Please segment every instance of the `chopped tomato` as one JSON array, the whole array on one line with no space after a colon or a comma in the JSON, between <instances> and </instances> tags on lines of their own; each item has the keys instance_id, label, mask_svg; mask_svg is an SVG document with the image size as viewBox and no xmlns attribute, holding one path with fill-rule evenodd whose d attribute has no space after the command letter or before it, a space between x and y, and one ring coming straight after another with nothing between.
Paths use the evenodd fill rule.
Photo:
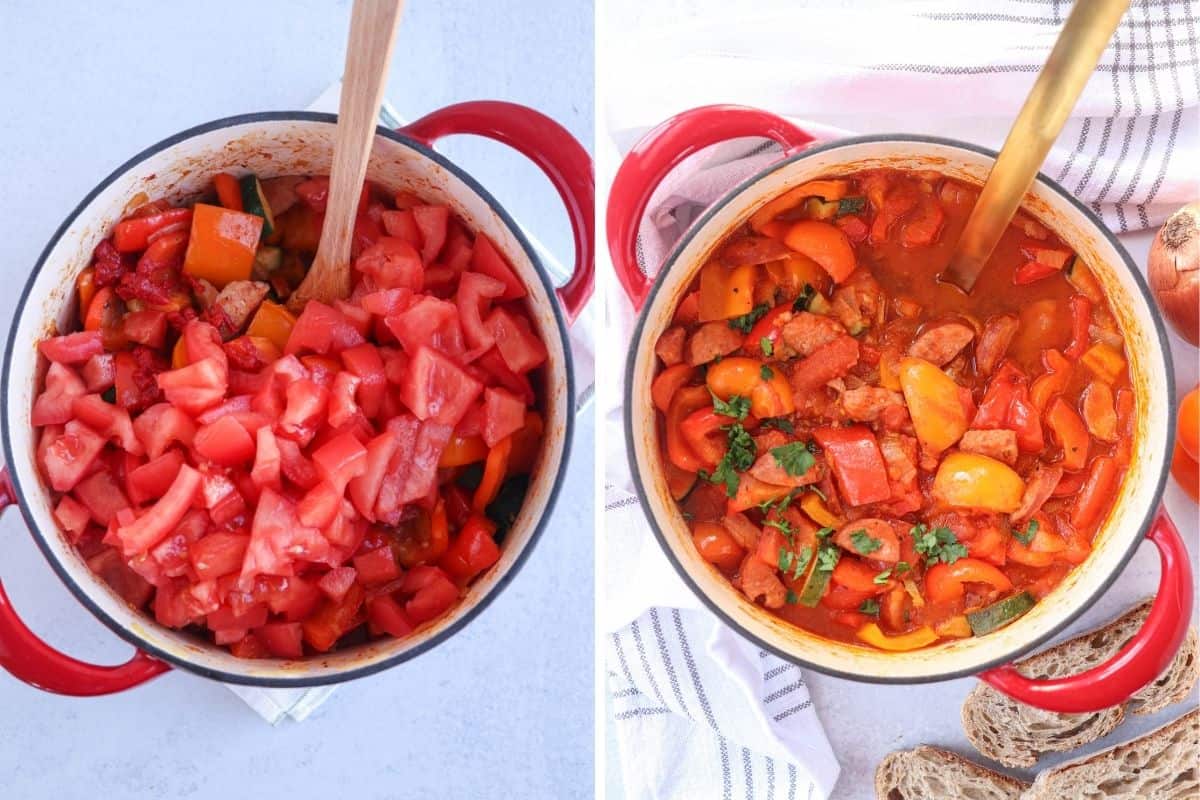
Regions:
<instances>
[{"instance_id":1,"label":"chopped tomato","mask_svg":"<svg viewBox=\"0 0 1200 800\"><path fill-rule=\"evenodd\" d=\"M88 471L104 446L105 439L77 420L70 420L58 435L49 437L39 449L42 468L53 489L60 492L70 491Z\"/></svg>"},{"instance_id":2,"label":"chopped tomato","mask_svg":"<svg viewBox=\"0 0 1200 800\"><path fill-rule=\"evenodd\" d=\"M467 272L460 277L456 300L459 318L466 344L472 348L490 348L495 341L493 333L484 322L485 316L490 306L490 301L502 297L506 288L504 283L492 277L479 273Z\"/></svg>"},{"instance_id":3,"label":"chopped tomato","mask_svg":"<svg viewBox=\"0 0 1200 800\"><path fill-rule=\"evenodd\" d=\"M456 425L470 405L482 390L482 385L446 356L424 345L414 354L400 391L400 399L421 420L427 419L451 426Z\"/></svg>"},{"instance_id":4,"label":"chopped tomato","mask_svg":"<svg viewBox=\"0 0 1200 800\"><path fill-rule=\"evenodd\" d=\"M525 320L509 314L502 309L494 309L487 320L486 325L494 340L496 348L507 367L515 373L525 373L543 363L548 356L545 346L528 327Z\"/></svg>"},{"instance_id":5,"label":"chopped tomato","mask_svg":"<svg viewBox=\"0 0 1200 800\"><path fill-rule=\"evenodd\" d=\"M233 416L227 415L197 430L193 443L196 452L205 459L224 466L236 466L253 460L255 455L255 441L245 429Z\"/></svg>"},{"instance_id":6,"label":"chopped tomato","mask_svg":"<svg viewBox=\"0 0 1200 800\"><path fill-rule=\"evenodd\" d=\"M391 595L380 595L367 600L367 618L370 624L378 630L398 638L402 638L412 632L414 625L398 602Z\"/></svg>"},{"instance_id":7,"label":"chopped tomato","mask_svg":"<svg viewBox=\"0 0 1200 800\"><path fill-rule=\"evenodd\" d=\"M266 648L273 656L289 659L300 659L303 655L303 632L301 623L268 623L256 628L256 634L262 641Z\"/></svg>"},{"instance_id":8,"label":"chopped tomato","mask_svg":"<svg viewBox=\"0 0 1200 800\"><path fill-rule=\"evenodd\" d=\"M319 652L326 652L333 648L338 639L363 622L363 607L366 595L357 583L352 585L339 602L326 598L316 612L302 622L303 637L310 647Z\"/></svg>"},{"instance_id":9,"label":"chopped tomato","mask_svg":"<svg viewBox=\"0 0 1200 800\"><path fill-rule=\"evenodd\" d=\"M390 547L379 547L357 556L352 560L360 582L366 586L384 584L397 579L401 576L400 569L395 557Z\"/></svg>"},{"instance_id":10,"label":"chopped tomato","mask_svg":"<svg viewBox=\"0 0 1200 800\"><path fill-rule=\"evenodd\" d=\"M417 566L406 575L400 591L405 594L413 594L405 605L405 611L415 626L438 617L447 610L459 599L459 589L442 569L429 566Z\"/></svg>"},{"instance_id":11,"label":"chopped tomato","mask_svg":"<svg viewBox=\"0 0 1200 800\"><path fill-rule=\"evenodd\" d=\"M483 515L474 515L468 519L438 563L441 568L453 578L461 583L465 583L497 562L500 557L500 551L493 538L496 531L496 524Z\"/></svg>"},{"instance_id":12,"label":"chopped tomato","mask_svg":"<svg viewBox=\"0 0 1200 800\"><path fill-rule=\"evenodd\" d=\"M145 551L159 541L174 528L190 506L200 487L201 475L194 469L184 464L166 493L146 512L127 524L121 524L116 530L116 537L120 542L125 555L131 556Z\"/></svg>"},{"instance_id":13,"label":"chopped tomato","mask_svg":"<svg viewBox=\"0 0 1200 800\"><path fill-rule=\"evenodd\" d=\"M86 362L94 356L101 354L104 348L100 331L95 330L63 335L42 340L38 345L39 351L50 361L63 364L81 364Z\"/></svg>"},{"instance_id":14,"label":"chopped tomato","mask_svg":"<svg viewBox=\"0 0 1200 800\"><path fill-rule=\"evenodd\" d=\"M481 233L476 238L470 262L472 271L484 274L497 280L506 286L504 293L499 299L504 300L519 299L527 294L524 286L489 237Z\"/></svg>"},{"instance_id":15,"label":"chopped tomato","mask_svg":"<svg viewBox=\"0 0 1200 800\"><path fill-rule=\"evenodd\" d=\"M521 429L525 421L525 403L502 388L489 388L484 391L483 425L482 436L488 447L494 447L500 440Z\"/></svg>"},{"instance_id":16,"label":"chopped tomato","mask_svg":"<svg viewBox=\"0 0 1200 800\"><path fill-rule=\"evenodd\" d=\"M31 417L31 423L35 427L64 424L73 417L72 405L75 399L88 393L84 381L70 368L58 363L51 363L44 380L44 389L35 401Z\"/></svg>"}]
</instances>

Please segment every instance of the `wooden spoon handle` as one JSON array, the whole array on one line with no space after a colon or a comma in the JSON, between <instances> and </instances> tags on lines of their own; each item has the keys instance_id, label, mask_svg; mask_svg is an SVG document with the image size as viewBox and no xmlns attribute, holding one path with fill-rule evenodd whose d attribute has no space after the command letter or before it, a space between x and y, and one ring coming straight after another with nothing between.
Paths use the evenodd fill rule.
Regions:
<instances>
[{"instance_id":1,"label":"wooden spoon handle","mask_svg":"<svg viewBox=\"0 0 1200 800\"><path fill-rule=\"evenodd\" d=\"M358 205L377 125L397 28L403 7L403 0L355 0L352 10L331 169L327 208L318 249L311 269L289 303L294 310L311 298L327 301L349 295L351 246Z\"/></svg>"},{"instance_id":2,"label":"wooden spoon handle","mask_svg":"<svg viewBox=\"0 0 1200 800\"><path fill-rule=\"evenodd\" d=\"M943 278L967 291L971 290L980 272L1018 208L1102 56L1131 0L1090 0L1075 4L1009 133L968 220Z\"/></svg>"}]
</instances>

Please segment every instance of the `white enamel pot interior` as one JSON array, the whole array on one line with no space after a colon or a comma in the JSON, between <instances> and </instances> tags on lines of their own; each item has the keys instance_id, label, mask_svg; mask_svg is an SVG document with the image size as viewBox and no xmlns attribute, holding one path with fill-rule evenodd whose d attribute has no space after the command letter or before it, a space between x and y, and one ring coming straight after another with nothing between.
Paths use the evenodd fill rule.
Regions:
<instances>
[{"instance_id":1,"label":"white enamel pot interior","mask_svg":"<svg viewBox=\"0 0 1200 800\"><path fill-rule=\"evenodd\" d=\"M657 367L653 344L671 323L673 312L699 269L723 238L766 202L809 180L874 168L929 169L981 186L994 160L995 152L954 141L928 137L895 135L844 139L790 155L731 190L696 221L666 260L641 314L626 368L627 448L639 493L661 545L685 581L714 612L743 635L784 658L838 676L873 682L924 682L967 675L1007 662L1043 642L1074 620L1113 581L1144 536L1159 500L1167 475L1173 378L1166 336L1144 280L1123 248L1088 209L1048 178L1039 175L1023 206L1057 233L1095 271L1105 289L1123 331L1137 400L1136 429L1132 462L1112 510L1095 537L1093 554L1020 620L992 634L943 643L927 649L896 654L836 642L815 635L780 620L747 599L696 552L688 528L668 490L663 471L650 387Z\"/></svg>"},{"instance_id":2,"label":"white enamel pot interior","mask_svg":"<svg viewBox=\"0 0 1200 800\"><path fill-rule=\"evenodd\" d=\"M209 191L212 175L223 171L271 176L329 173L335 116L303 112L279 112L229 118L193 128L153 146L121 166L85 198L54 235L25 286L10 333L3 374L4 406L3 446L18 503L31 532L57 574L83 604L114 631L140 649L182 668L223 681L264 686L309 686L350 680L398 664L440 643L470 621L512 580L539 536L560 486L573 426L573 383L566 327L549 279L520 229L487 192L467 174L426 145L380 128L371 157L367 177L391 191L408 190L434 203L448 204L473 231L486 233L504 253L528 289L530 314L549 353L540 394L546 423L544 442L523 508L503 543L501 561L469 587L463 600L450 613L406 639L385 638L322 656L293 661L240 659L192 635L159 626L152 617L127 605L90 571L56 526L48 493L35 467L30 411L45 367L35 343L56 327L74 323L74 277L89 264L92 251L124 213L148 197L186 204Z\"/></svg>"}]
</instances>

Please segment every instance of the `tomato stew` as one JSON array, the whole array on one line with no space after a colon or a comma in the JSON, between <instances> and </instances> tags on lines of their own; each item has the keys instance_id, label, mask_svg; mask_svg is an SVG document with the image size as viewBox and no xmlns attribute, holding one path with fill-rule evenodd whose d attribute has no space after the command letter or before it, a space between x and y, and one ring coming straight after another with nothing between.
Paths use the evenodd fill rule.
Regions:
<instances>
[{"instance_id":1,"label":"tomato stew","mask_svg":"<svg viewBox=\"0 0 1200 800\"><path fill-rule=\"evenodd\" d=\"M1017 214L970 295L937 280L977 196L977 189L933 172L876 170L806 183L769 202L719 245L678 305L672 325L655 344L662 367L652 385L668 485L690 525L698 552L747 596L785 620L827 638L892 651L912 650L946 640L986 634L1023 615L1087 557L1129 462L1135 399L1128 378L1121 330L1092 271L1048 229L1024 212Z\"/></svg>"},{"instance_id":2,"label":"tomato stew","mask_svg":"<svg viewBox=\"0 0 1200 800\"><path fill-rule=\"evenodd\" d=\"M240 178L222 174L215 179L212 196L187 208L149 201L118 222L77 279L78 326L38 344L49 365L31 417L39 433L36 461L54 497L56 520L89 566L132 605L150 610L163 626L192 629L238 656L294 658L377 636L403 637L454 607L466 586L499 560L502 536L520 508L540 444L539 367L548 358L525 305L526 290L497 248L484 235L473 235L448 207L365 185L353 240L353 293L332 306L310 300L295 317L284 304L305 275L319 241L329 184L327 177Z\"/></svg>"}]
</instances>

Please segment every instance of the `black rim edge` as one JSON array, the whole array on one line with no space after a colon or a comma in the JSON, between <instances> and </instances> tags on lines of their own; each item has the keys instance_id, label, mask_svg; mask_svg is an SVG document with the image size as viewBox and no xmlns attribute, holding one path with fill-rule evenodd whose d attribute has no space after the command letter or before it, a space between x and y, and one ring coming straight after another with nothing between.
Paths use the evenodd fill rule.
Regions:
<instances>
[{"instance_id":1,"label":"black rim edge","mask_svg":"<svg viewBox=\"0 0 1200 800\"><path fill-rule=\"evenodd\" d=\"M633 405L632 383L641 339L648 319L648 315L667 274L701 229L734 198L769 174L793 162L823 152L853 145L882 142L904 142L944 145L995 158L998 151L953 139L915 134L876 134L839 139L811 147L771 163L726 192L692 223L669 253L653 281L635 325L626 362L624 399L625 407L624 419L627 457L637 495L656 540L677 573L688 587L715 616L738 635L786 661L830 676L857 682L890 685L922 684L975 676L979 673L1008 663L1035 650L1068 628L1107 591L1122 573L1145 537L1160 505L1169 470L1169 461L1164 459L1153 494L1155 500L1144 514L1138 535L1133 538L1111 572L1079 606L1045 633L975 667L910 677L889 677L858 674L830 668L796 657L745 629L699 588L673 551L658 521L650 511L649 496L637 464L631 409ZM1082 214L1105 238L1123 261L1148 307L1155 308L1146 280L1122 244L1095 213L1040 170L1035 180L1055 192ZM1172 401L1176 392L1172 356L1162 316L1151 313L1153 328L1165 360L1167 392ZM1168 415L1167 441L1173 441L1175 425L1174 415Z\"/></svg>"},{"instance_id":2,"label":"black rim edge","mask_svg":"<svg viewBox=\"0 0 1200 800\"><path fill-rule=\"evenodd\" d=\"M158 659L196 675L221 682L267 688L304 688L344 683L372 675L415 658L450 638L479 616L508 585L524 565L543 534L560 494L572 447L575 422L575 391L573 358L566 324L553 286L543 264L522 229L508 213L474 178L429 146L381 125L376 133L423 154L458 178L481 197L515 236L550 299L554 320L563 346L566 386L563 452L543 510L527 542L507 572L466 613L447 628L416 647L366 666L314 678L260 678L201 666L151 644L120 624L91 599L55 556L29 510L26 495L14 471L9 470L16 503L37 546L57 576L81 604L120 638ZM305 111L277 111L235 115L195 126L162 140L134 155L101 180L76 206L55 231L35 263L19 297L7 341L0 381L0 395L8 399L16 332L34 284L51 252L84 209L118 178L148 158L196 135L245 124L273 121L302 121L336 123L336 114ZM8 464L16 463L5 414L0 427L4 456Z\"/></svg>"}]
</instances>

